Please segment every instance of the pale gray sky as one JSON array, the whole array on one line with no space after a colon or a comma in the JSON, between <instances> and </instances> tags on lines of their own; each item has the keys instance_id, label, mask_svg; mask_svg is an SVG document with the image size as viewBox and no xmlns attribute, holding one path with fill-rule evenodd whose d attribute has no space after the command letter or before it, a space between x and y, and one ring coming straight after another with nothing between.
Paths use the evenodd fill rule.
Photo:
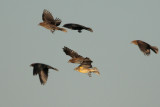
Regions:
<instances>
[{"instance_id":1,"label":"pale gray sky","mask_svg":"<svg viewBox=\"0 0 160 107\"><path fill-rule=\"evenodd\" d=\"M96 0L39 0L35 1L31 0L0 0L0 9L1 17L0 26L1 32L0 47L1 51L0 58L1 69L0 82L0 106L3 107L83 107L160 107L160 55L152 52L150 56L144 56L137 46L129 43L133 40L142 40L160 48L160 12L159 0ZM57 31L53 34L48 30L38 25L38 23L42 21L42 15L43 9L47 9L56 17L60 18L62 22L61 26L67 23L78 23L92 28L94 32L83 31L80 33L68 29L67 33ZM70 58L61 49L66 46L74 50L84 57L90 57L93 61L92 65L98 68L101 74L99 77L93 74L91 78L86 75L73 70L73 69L79 65L67 63ZM48 81L44 86L40 84L38 76L33 76L32 73L33 68L28 65L35 62L44 63L59 69L59 72L50 70Z\"/></svg>"}]
</instances>

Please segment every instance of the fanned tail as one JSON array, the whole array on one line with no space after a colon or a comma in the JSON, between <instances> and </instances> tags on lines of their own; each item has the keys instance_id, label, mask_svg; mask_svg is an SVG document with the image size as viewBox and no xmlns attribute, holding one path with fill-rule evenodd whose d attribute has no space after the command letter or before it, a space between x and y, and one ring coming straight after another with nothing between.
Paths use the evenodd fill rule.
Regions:
<instances>
[{"instance_id":1,"label":"fanned tail","mask_svg":"<svg viewBox=\"0 0 160 107\"><path fill-rule=\"evenodd\" d=\"M158 48L155 46L151 46L151 50L157 54L158 52Z\"/></svg>"},{"instance_id":2,"label":"fanned tail","mask_svg":"<svg viewBox=\"0 0 160 107\"><path fill-rule=\"evenodd\" d=\"M85 29L91 32L92 32L94 31L90 28L88 28L86 27Z\"/></svg>"},{"instance_id":3,"label":"fanned tail","mask_svg":"<svg viewBox=\"0 0 160 107\"><path fill-rule=\"evenodd\" d=\"M100 73L99 70L95 67L93 67L92 70L92 72L98 75L99 77Z\"/></svg>"},{"instance_id":4,"label":"fanned tail","mask_svg":"<svg viewBox=\"0 0 160 107\"><path fill-rule=\"evenodd\" d=\"M64 32L67 32L67 30L63 28L58 28L58 30L60 30Z\"/></svg>"}]
</instances>

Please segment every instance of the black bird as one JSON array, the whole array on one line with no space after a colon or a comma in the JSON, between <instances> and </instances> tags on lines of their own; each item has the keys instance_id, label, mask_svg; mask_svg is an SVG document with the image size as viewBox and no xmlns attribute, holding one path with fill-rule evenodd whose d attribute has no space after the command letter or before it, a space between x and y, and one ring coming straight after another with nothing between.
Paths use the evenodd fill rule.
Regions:
<instances>
[{"instance_id":1,"label":"black bird","mask_svg":"<svg viewBox=\"0 0 160 107\"><path fill-rule=\"evenodd\" d=\"M43 85L47 82L48 76L48 69L52 69L57 71L59 70L48 65L40 63L32 63L34 64L29 65L33 67L33 75L35 75L39 74L39 78L42 85Z\"/></svg>"},{"instance_id":2,"label":"black bird","mask_svg":"<svg viewBox=\"0 0 160 107\"><path fill-rule=\"evenodd\" d=\"M90 28L88 27L86 27L82 25L72 23L68 23L70 24L66 24L62 26L65 27L69 29L76 30L78 30L79 33L83 32L82 31L80 31L84 29L89 31L92 32L94 31Z\"/></svg>"}]
</instances>

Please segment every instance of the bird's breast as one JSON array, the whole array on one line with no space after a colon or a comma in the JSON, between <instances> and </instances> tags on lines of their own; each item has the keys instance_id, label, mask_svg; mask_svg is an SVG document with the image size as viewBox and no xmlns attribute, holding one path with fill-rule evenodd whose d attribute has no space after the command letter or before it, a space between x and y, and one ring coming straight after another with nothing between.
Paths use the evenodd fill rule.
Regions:
<instances>
[{"instance_id":1,"label":"bird's breast","mask_svg":"<svg viewBox=\"0 0 160 107\"><path fill-rule=\"evenodd\" d=\"M82 73L88 73L89 71L89 69L85 68L80 68L78 71Z\"/></svg>"},{"instance_id":2,"label":"bird's breast","mask_svg":"<svg viewBox=\"0 0 160 107\"><path fill-rule=\"evenodd\" d=\"M52 30L56 29L56 26L48 23L42 22L40 23L39 24L39 25L47 29Z\"/></svg>"}]
</instances>

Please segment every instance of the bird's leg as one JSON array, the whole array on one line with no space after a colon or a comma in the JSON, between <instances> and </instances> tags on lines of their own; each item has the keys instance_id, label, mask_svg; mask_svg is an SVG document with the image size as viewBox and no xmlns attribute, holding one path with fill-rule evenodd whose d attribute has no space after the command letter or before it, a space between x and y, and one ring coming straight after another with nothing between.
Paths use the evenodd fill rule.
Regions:
<instances>
[{"instance_id":1,"label":"bird's leg","mask_svg":"<svg viewBox=\"0 0 160 107\"><path fill-rule=\"evenodd\" d=\"M91 72L89 72L88 75L89 77L93 77L91 75Z\"/></svg>"},{"instance_id":2,"label":"bird's leg","mask_svg":"<svg viewBox=\"0 0 160 107\"><path fill-rule=\"evenodd\" d=\"M54 33L55 30L50 30L52 34L53 33Z\"/></svg>"}]
</instances>

